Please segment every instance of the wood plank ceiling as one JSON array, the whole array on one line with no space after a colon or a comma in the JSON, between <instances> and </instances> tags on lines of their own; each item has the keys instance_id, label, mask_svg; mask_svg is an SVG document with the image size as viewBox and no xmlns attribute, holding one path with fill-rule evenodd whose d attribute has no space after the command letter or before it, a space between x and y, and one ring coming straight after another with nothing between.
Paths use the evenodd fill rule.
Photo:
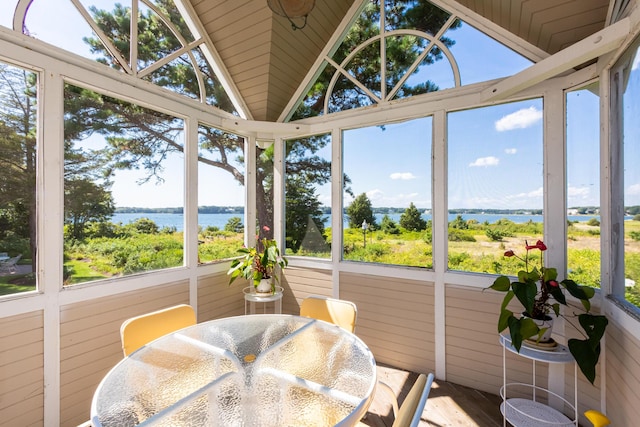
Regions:
<instances>
[{"instance_id":1,"label":"wood plank ceiling","mask_svg":"<svg viewBox=\"0 0 640 427\"><path fill-rule=\"evenodd\" d=\"M223 61L249 110L251 119L266 121L276 121L342 20L356 0L316 0L315 7L309 15L307 26L301 30L293 30L286 19L273 13L267 6L267 0L189 0ZM461 6L468 9L468 16L485 18L500 27L497 31L507 31L523 45L529 44L551 55L604 28L611 2L616 0L441 0L434 2L444 5L454 3L458 10Z\"/></svg>"}]
</instances>

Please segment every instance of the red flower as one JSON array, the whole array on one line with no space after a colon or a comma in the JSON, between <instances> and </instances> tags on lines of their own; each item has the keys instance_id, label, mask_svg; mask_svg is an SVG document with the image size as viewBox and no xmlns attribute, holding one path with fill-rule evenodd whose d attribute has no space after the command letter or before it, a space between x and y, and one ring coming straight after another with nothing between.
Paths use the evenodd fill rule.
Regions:
<instances>
[{"instance_id":1,"label":"red flower","mask_svg":"<svg viewBox=\"0 0 640 427\"><path fill-rule=\"evenodd\" d=\"M263 226L263 231L268 232L270 231L270 228L266 225Z\"/></svg>"},{"instance_id":2,"label":"red flower","mask_svg":"<svg viewBox=\"0 0 640 427\"><path fill-rule=\"evenodd\" d=\"M510 257L515 256L515 254L513 250L509 250L504 253L505 258L506 257Z\"/></svg>"},{"instance_id":3,"label":"red flower","mask_svg":"<svg viewBox=\"0 0 640 427\"><path fill-rule=\"evenodd\" d=\"M555 280L549 280L547 283L548 285L552 287L557 288L559 287L559 283Z\"/></svg>"},{"instance_id":4,"label":"red flower","mask_svg":"<svg viewBox=\"0 0 640 427\"><path fill-rule=\"evenodd\" d=\"M547 248L545 244L540 240L538 240L535 245L526 245L526 250L539 249L540 251L544 251L548 249Z\"/></svg>"}]
</instances>

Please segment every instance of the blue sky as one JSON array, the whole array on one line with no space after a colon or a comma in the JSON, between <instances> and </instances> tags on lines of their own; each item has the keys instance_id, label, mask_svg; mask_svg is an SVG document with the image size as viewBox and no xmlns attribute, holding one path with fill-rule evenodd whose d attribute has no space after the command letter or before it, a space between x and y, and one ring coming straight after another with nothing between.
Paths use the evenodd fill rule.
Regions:
<instances>
[{"instance_id":1,"label":"blue sky","mask_svg":"<svg viewBox=\"0 0 640 427\"><path fill-rule=\"evenodd\" d=\"M449 114L449 208L542 208L542 103L539 99L521 102L458 112ZM344 151L345 171L353 181L352 187L355 194L367 193L374 206L390 206L405 207L411 202L420 208L431 208L431 118L426 118L387 126L382 130L378 127L346 131ZM569 206L599 205L599 181L592 168L598 164L598 98L583 91L577 96L570 95L569 121L567 127L569 164ZM476 30L465 24L462 29L446 34L457 41L451 50L461 70L462 83L467 84L512 74L528 66L529 62L487 37L479 43ZM85 51L85 45L80 38L91 34L69 1L35 0L30 9L27 27L37 37L76 52ZM144 206L155 207L183 205L183 177L167 176L164 184L159 186L152 183L142 186L132 185L140 176L135 172L119 172L112 188L117 206ZM199 205L244 205L244 191L227 173L210 170L200 173ZM445 88L451 86L453 72L444 59L434 67L426 67L417 76L430 79ZM16 1L3 1L0 5L0 25L10 26ZM106 0L91 1L83 0L84 5L92 4L110 10L114 2ZM326 185L317 189L322 202L328 205L330 186ZM640 178L626 177L630 189L636 183L640 184ZM170 160L182 172L180 156ZM330 159L330 151L326 149L320 154ZM352 200L345 197L345 206ZM131 1L119 1L126 5Z\"/></svg>"}]
</instances>

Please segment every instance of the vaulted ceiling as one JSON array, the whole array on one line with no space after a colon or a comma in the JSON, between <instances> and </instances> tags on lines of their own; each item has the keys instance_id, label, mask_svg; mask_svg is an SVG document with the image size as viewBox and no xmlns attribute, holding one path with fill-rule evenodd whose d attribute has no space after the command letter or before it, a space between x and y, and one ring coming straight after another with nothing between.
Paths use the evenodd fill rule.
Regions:
<instances>
[{"instance_id":1,"label":"vaulted ceiling","mask_svg":"<svg viewBox=\"0 0 640 427\"><path fill-rule=\"evenodd\" d=\"M307 26L300 30L293 30L287 19L273 13L267 5L267 0L189 0L229 73L254 120L277 121L292 97L314 65L318 57L345 18L356 12L363 0L316 0L314 8L308 17ZM498 39L509 39L510 47L515 48L531 60L538 61L567 47L604 28L630 0L432 0L435 4L458 14L468 23L482 29Z\"/></svg>"}]
</instances>

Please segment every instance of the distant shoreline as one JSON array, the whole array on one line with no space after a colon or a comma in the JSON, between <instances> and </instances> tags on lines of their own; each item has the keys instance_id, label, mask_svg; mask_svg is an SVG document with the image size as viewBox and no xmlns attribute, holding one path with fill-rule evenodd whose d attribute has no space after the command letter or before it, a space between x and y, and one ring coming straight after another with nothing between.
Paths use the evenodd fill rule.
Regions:
<instances>
[{"instance_id":1,"label":"distant shoreline","mask_svg":"<svg viewBox=\"0 0 640 427\"><path fill-rule=\"evenodd\" d=\"M448 211L449 215L457 214L462 215L539 215L543 214L543 209L489 209L455 208ZM117 207L114 214L138 214L142 213L157 214L184 214L184 207L178 207L148 208L146 207ZM244 206L200 206L197 213L204 214L236 214L240 215L244 214ZM566 210L568 214L574 216L599 216L599 208L588 206L590 207L573 207ZM403 207L372 207L373 214L402 214L407 209ZM331 209L328 207L321 207L322 214L327 215L331 214ZM431 214L432 209L424 208L417 208L425 214ZM632 210L636 206L624 209Z\"/></svg>"}]
</instances>

